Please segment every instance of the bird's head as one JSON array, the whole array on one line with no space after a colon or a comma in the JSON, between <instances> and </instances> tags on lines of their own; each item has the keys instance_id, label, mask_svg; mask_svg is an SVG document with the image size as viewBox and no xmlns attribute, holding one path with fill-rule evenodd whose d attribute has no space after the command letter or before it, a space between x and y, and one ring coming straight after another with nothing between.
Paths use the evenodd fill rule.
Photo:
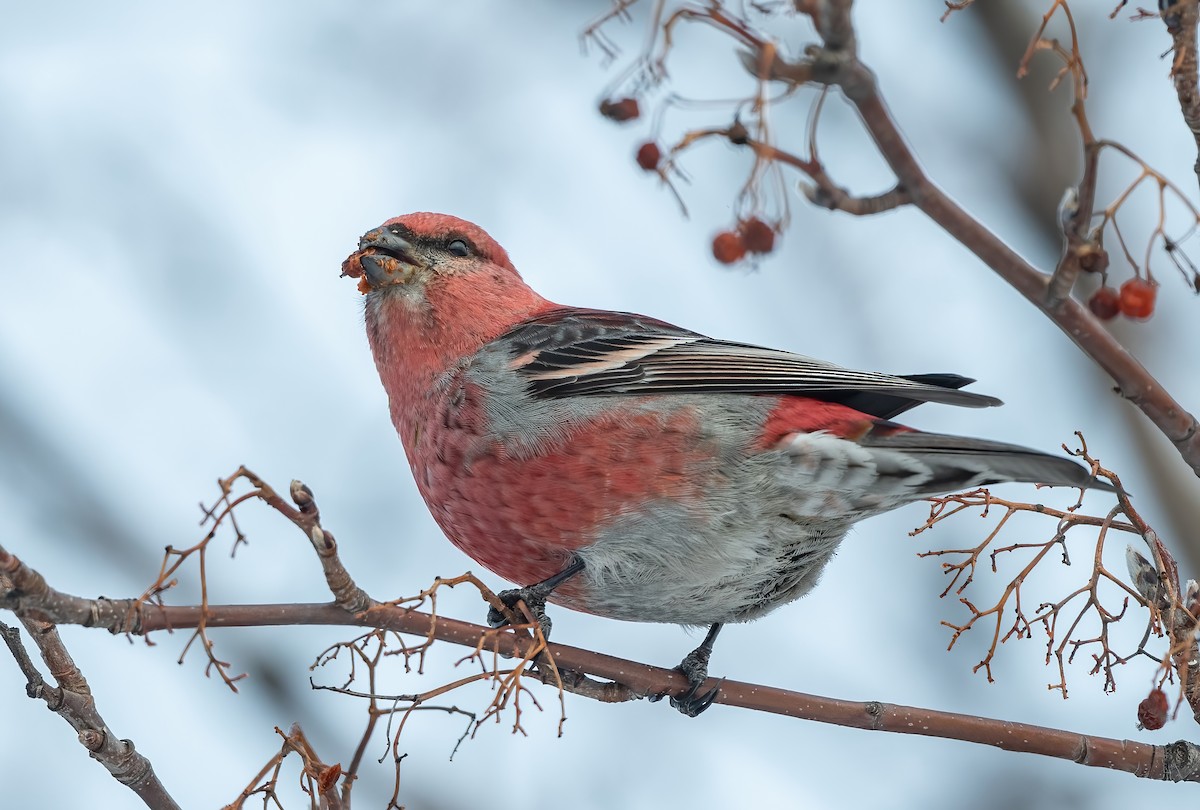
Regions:
<instances>
[{"instance_id":1,"label":"bird's head","mask_svg":"<svg viewBox=\"0 0 1200 810\"><path fill-rule=\"evenodd\" d=\"M343 262L341 275L359 279L359 291L367 294L395 286L403 287L408 293L422 296L426 287L443 279L479 274L519 277L505 250L479 226L451 215L421 212L396 217L369 231L359 241L358 249Z\"/></svg>"},{"instance_id":2,"label":"bird's head","mask_svg":"<svg viewBox=\"0 0 1200 810\"><path fill-rule=\"evenodd\" d=\"M415 213L393 218L362 236L357 250L342 264L342 275L359 279L359 288L365 297L365 321L368 337L388 391L419 390L460 359L470 355L527 317L553 306L524 283L503 248L477 225L446 214Z\"/></svg>"}]
</instances>

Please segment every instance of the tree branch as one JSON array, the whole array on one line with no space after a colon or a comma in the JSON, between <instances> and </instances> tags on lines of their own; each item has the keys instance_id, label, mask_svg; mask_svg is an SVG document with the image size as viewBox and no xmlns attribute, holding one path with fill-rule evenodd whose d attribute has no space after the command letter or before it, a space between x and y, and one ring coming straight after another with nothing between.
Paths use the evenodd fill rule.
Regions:
<instances>
[{"instance_id":1,"label":"tree branch","mask_svg":"<svg viewBox=\"0 0 1200 810\"><path fill-rule=\"evenodd\" d=\"M871 730L949 738L1015 751L1061 758L1094 767L1106 767L1151 779L1200 782L1200 747L1185 740L1162 746L1094 736L1045 727L887 703L849 701L791 691L753 683L711 679L702 689L720 685L717 703L807 720ZM527 657L532 638L505 629L497 630L415 610L381 605L355 616L330 603L315 604L210 605L206 608L143 606L137 625L143 633L157 630L193 628L204 622L208 628L252 626L310 625L374 627L491 651L515 658ZM621 685L604 694L586 694L597 699L631 699L658 694L682 694L690 687L679 672L557 643L548 643L548 651L560 668L604 678Z\"/></svg>"},{"instance_id":2,"label":"tree branch","mask_svg":"<svg viewBox=\"0 0 1200 810\"><path fill-rule=\"evenodd\" d=\"M179 806L158 779L149 760L136 751L132 741L117 738L99 714L86 680L66 649L54 625L23 616L22 623L39 649L44 660L59 686L47 684L23 647L18 629L0 622L0 633L27 681L26 691L30 698L43 700L50 710L59 715L78 732L79 742L87 748L91 757L101 763L117 781L129 788L152 810L179 810Z\"/></svg>"},{"instance_id":3,"label":"tree branch","mask_svg":"<svg viewBox=\"0 0 1200 810\"><path fill-rule=\"evenodd\" d=\"M1087 735L1045 727L887 703L851 701L796 692L753 683L711 679L700 690L720 685L717 703L758 711L856 728L948 738L1065 759L1093 767L1106 767L1153 779L1200 782L1200 747L1186 740L1163 746ZM523 657L532 641L522 636L416 611L380 606L353 617L331 604L292 605L226 605L209 607L209 627L275 624L307 624L369 626L438 639L473 648L480 645L511 657ZM679 671L675 671L552 642L547 649L559 667L604 678L627 687L633 697L663 694L681 694L690 687ZM189 627L199 620L199 608L167 607L152 610L141 622L146 632L165 627Z\"/></svg>"},{"instance_id":4,"label":"tree branch","mask_svg":"<svg viewBox=\"0 0 1200 810\"><path fill-rule=\"evenodd\" d=\"M1197 32L1200 17L1197 0L1169 0L1165 4L1160 0L1161 15L1173 42L1174 59L1171 74L1183 119L1200 151L1200 88L1198 84ZM1200 157L1193 166L1196 173L1200 178Z\"/></svg>"}]
</instances>

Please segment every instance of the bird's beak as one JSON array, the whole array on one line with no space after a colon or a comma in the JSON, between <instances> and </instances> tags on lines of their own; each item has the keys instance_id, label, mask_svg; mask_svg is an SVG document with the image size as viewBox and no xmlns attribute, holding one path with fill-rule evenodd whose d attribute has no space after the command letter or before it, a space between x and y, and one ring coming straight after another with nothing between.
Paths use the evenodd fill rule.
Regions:
<instances>
[{"instance_id":1,"label":"bird's beak","mask_svg":"<svg viewBox=\"0 0 1200 810\"><path fill-rule=\"evenodd\" d=\"M358 288L365 294L390 285L407 283L418 271L420 264L416 257L413 245L401 236L386 228L377 228L367 233L360 239L359 248L342 263L342 275L360 279Z\"/></svg>"}]
</instances>

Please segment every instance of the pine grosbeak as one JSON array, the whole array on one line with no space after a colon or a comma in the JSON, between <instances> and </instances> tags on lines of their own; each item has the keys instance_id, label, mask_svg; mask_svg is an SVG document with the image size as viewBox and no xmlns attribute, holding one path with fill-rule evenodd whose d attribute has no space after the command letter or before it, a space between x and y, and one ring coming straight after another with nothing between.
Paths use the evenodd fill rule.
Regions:
<instances>
[{"instance_id":1,"label":"pine grosbeak","mask_svg":"<svg viewBox=\"0 0 1200 810\"><path fill-rule=\"evenodd\" d=\"M417 212L390 220L365 235L342 269L360 281L370 346L419 490L437 522L455 545L496 574L526 588L504 594L534 604L550 600L574 609L617 619L711 626L703 644L680 665L692 688L672 703L694 715L715 699L716 688L699 696L713 642L722 624L752 620L810 591L852 523L914 501L956 490L1009 481L1100 487L1076 462L1013 445L921 432L889 420L924 401L980 408L1001 404L992 397L956 390L972 380L949 374L895 376L847 369L791 353L714 339L641 315L561 306L546 300L524 283L502 247L478 226L449 215Z\"/></svg>"}]
</instances>

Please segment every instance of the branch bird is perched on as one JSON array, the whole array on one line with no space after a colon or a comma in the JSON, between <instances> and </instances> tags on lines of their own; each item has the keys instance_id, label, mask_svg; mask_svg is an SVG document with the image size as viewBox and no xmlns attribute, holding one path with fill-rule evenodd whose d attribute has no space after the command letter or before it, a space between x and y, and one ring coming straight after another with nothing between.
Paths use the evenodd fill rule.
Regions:
<instances>
[{"instance_id":1,"label":"branch bird is perched on","mask_svg":"<svg viewBox=\"0 0 1200 810\"><path fill-rule=\"evenodd\" d=\"M948 374L895 376L855 371L791 353L718 340L640 315L559 306L526 286L501 246L478 226L445 214L416 213L392 219L366 234L343 266L344 274L361 279L369 341L417 486L436 520L454 544L496 574L525 587L503 594L538 609L545 600L614 619L710 626L705 642L680 665L693 688L671 702L690 715L707 708L717 689L699 695L715 635L724 623L752 620L810 591L852 523L913 501L961 489L1010 481L1103 488L1076 462L1013 445L916 431L889 420L924 401L983 408L1000 404L995 398L958 390L970 379Z\"/></svg>"}]
</instances>

